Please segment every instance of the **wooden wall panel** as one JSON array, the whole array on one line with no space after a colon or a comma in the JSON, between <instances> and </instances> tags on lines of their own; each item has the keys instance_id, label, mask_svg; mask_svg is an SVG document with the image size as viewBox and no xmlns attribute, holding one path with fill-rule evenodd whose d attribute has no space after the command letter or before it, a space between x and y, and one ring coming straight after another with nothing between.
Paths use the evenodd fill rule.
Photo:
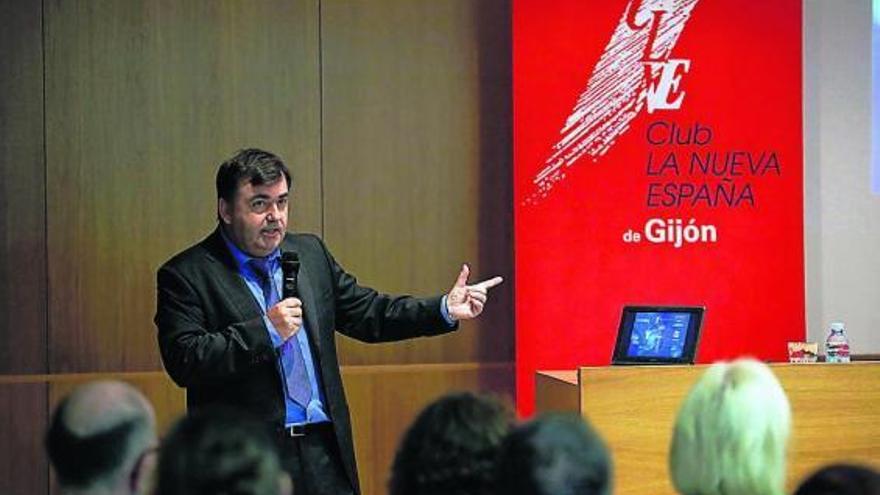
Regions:
<instances>
[{"instance_id":1,"label":"wooden wall panel","mask_svg":"<svg viewBox=\"0 0 880 495\"><path fill-rule=\"evenodd\" d=\"M44 429L47 423L47 386L45 382L15 383L0 380L0 437L3 445L0 449L0 494L47 494L48 486L49 467L43 444Z\"/></svg>"},{"instance_id":2,"label":"wooden wall panel","mask_svg":"<svg viewBox=\"0 0 880 495\"><path fill-rule=\"evenodd\" d=\"M9 20L0 41L0 227L0 338L6 344L0 348L0 438L13 439L0 458L0 493L50 493L49 468L40 443L52 406L76 385L94 379L119 378L138 386L154 403L163 432L184 408L184 394L160 370L153 325L156 268L173 254L204 237L215 225L214 176L217 164L238 148L257 145L281 154L294 171L291 230L321 232L340 261L365 283L388 291L432 294L447 291L463 261L473 264L473 280L498 274L507 277L481 318L453 336L380 346L341 342L343 362L352 365L343 369L352 409L358 455L367 495L383 493L398 439L421 408L448 391L464 389L513 394L513 375L510 51L510 8L508 0L397 1L303 0L191 0L45 0L41 2L0 0L0 15Z\"/></svg>"},{"instance_id":3,"label":"wooden wall panel","mask_svg":"<svg viewBox=\"0 0 880 495\"><path fill-rule=\"evenodd\" d=\"M215 227L216 203L213 180L218 164L237 149L252 145L278 152L292 167L297 182L291 219L296 228L320 231L318 1L273 0L249 2L201 0L45 1L48 225L50 371L58 372L161 370L152 320L155 309L155 269L170 256L207 235Z\"/></svg>"},{"instance_id":4,"label":"wooden wall panel","mask_svg":"<svg viewBox=\"0 0 880 495\"><path fill-rule=\"evenodd\" d=\"M0 254L0 343L0 373L40 373L46 371L46 309L45 170L43 151L43 74L41 5L38 1L0 1L0 19L4 19L4 27L0 32L0 141Z\"/></svg>"},{"instance_id":5,"label":"wooden wall panel","mask_svg":"<svg viewBox=\"0 0 880 495\"><path fill-rule=\"evenodd\" d=\"M323 152L325 237L339 262L366 284L391 293L437 294L449 290L463 262L472 263L473 280L500 274L509 280L495 291L484 316L454 336L371 347L343 339L340 343L345 364L498 361L513 359L510 122L509 2L466 0L431 2L323 0L321 8L323 104L322 148Z\"/></svg>"},{"instance_id":6,"label":"wooden wall panel","mask_svg":"<svg viewBox=\"0 0 880 495\"><path fill-rule=\"evenodd\" d=\"M381 366L356 366L343 368L343 376L350 405L360 480L364 495L379 495L387 493L387 483L395 453L404 433L421 410L430 403L448 393L465 390L493 394L513 405L513 363L485 364L474 364Z\"/></svg>"}]
</instances>

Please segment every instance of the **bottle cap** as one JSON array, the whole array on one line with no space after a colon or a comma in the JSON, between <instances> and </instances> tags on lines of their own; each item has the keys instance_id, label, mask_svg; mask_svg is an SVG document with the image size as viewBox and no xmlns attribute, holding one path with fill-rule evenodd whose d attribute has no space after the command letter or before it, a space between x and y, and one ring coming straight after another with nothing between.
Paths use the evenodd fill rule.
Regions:
<instances>
[{"instance_id":1,"label":"bottle cap","mask_svg":"<svg viewBox=\"0 0 880 495\"><path fill-rule=\"evenodd\" d=\"M830 329L834 331L841 331L845 330L845 323L840 321L830 322Z\"/></svg>"}]
</instances>

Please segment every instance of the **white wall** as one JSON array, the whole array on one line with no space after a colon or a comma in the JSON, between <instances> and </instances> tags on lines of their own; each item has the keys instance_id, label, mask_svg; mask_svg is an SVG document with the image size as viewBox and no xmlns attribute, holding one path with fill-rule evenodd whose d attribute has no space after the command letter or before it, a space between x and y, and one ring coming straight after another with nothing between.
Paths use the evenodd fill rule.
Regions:
<instances>
[{"instance_id":1,"label":"white wall","mask_svg":"<svg viewBox=\"0 0 880 495\"><path fill-rule=\"evenodd\" d=\"M805 218L807 340L822 342L829 322L838 319L846 323L854 353L880 353L880 196L873 196L870 189L871 69L871 0L804 0L804 96Z\"/></svg>"}]
</instances>

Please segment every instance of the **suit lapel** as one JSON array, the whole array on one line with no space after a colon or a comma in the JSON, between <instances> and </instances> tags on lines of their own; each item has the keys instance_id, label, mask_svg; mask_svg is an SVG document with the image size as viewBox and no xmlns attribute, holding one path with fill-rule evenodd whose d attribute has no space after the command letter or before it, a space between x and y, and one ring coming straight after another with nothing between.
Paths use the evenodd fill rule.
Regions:
<instances>
[{"instance_id":1,"label":"suit lapel","mask_svg":"<svg viewBox=\"0 0 880 495\"><path fill-rule=\"evenodd\" d=\"M321 341L319 333L320 323L318 320L316 303L310 279L308 267L301 263L297 280L297 287L303 307L307 333L315 350L314 356L320 363L321 349Z\"/></svg>"},{"instance_id":2,"label":"suit lapel","mask_svg":"<svg viewBox=\"0 0 880 495\"><path fill-rule=\"evenodd\" d=\"M262 310L238 272L236 264L224 242L218 228L208 239L206 257L211 265L215 280L227 300L238 312L241 319L246 320L262 315Z\"/></svg>"}]
</instances>

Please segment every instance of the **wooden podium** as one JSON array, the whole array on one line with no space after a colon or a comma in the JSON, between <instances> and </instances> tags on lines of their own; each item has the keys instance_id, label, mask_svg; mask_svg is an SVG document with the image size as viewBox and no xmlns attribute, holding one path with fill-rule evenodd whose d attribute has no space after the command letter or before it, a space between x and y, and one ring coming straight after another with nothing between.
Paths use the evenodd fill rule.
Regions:
<instances>
[{"instance_id":1,"label":"wooden podium","mask_svg":"<svg viewBox=\"0 0 880 495\"><path fill-rule=\"evenodd\" d=\"M575 371L539 371L536 376L536 412L577 411L587 418L602 435L612 450L616 495L674 494L668 470L668 451L675 417L683 399L707 365L690 366L667 366L585 367ZM792 437L789 451L787 486L790 492L804 477L820 467L832 462L849 461L880 467L880 362L858 362L849 364L770 364L788 396L793 414Z\"/></svg>"}]
</instances>

